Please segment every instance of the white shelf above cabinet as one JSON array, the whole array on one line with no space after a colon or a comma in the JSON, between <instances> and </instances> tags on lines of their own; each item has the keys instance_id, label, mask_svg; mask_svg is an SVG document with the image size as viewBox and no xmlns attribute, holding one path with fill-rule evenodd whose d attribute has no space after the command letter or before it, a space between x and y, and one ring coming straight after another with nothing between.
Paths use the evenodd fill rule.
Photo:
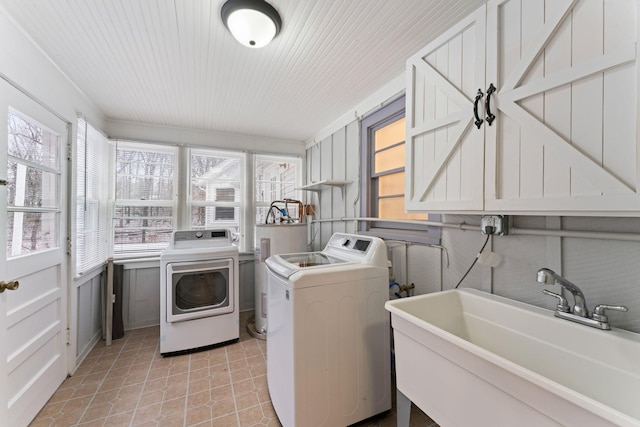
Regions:
<instances>
[{"instance_id":1,"label":"white shelf above cabinet","mask_svg":"<svg viewBox=\"0 0 640 427\"><path fill-rule=\"evenodd\" d=\"M343 188L347 185L351 183L351 181L340 180L336 180L326 179L328 180L323 180L311 183L301 187L296 188L297 190L316 191L321 191L328 188L334 187L338 187Z\"/></svg>"}]
</instances>

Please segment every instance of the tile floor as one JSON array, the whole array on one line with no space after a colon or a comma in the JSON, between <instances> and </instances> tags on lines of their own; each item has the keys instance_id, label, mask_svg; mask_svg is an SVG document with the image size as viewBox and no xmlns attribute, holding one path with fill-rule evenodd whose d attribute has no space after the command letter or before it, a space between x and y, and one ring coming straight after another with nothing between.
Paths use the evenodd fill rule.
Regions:
<instances>
[{"instance_id":1,"label":"tile floor","mask_svg":"<svg viewBox=\"0 0 640 427\"><path fill-rule=\"evenodd\" d=\"M241 337L238 342L204 351L164 358L159 354L159 327L127 331L122 339L114 340L112 346L106 347L102 341L96 345L71 378L67 378L30 425L31 427L54 426L66 427L77 426L105 427L134 426L280 426L270 400L266 378L266 342L252 337L246 332L246 320L252 313L244 312L241 316ZM396 425L395 411L358 423L357 427L390 427ZM433 421L414 407L411 416L411 426L438 427Z\"/></svg>"}]
</instances>

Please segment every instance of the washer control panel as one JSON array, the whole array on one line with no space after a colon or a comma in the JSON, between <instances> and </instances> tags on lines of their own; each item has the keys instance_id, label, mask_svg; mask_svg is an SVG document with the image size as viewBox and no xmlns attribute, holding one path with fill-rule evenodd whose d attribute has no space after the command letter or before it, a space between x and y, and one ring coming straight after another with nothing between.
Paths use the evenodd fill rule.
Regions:
<instances>
[{"instance_id":1,"label":"washer control panel","mask_svg":"<svg viewBox=\"0 0 640 427\"><path fill-rule=\"evenodd\" d=\"M367 236L349 235L344 234L336 233L331 238L326 247L337 248L344 250L351 251L357 253L366 253L369 249L373 240L373 238Z\"/></svg>"},{"instance_id":2,"label":"washer control panel","mask_svg":"<svg viewBox=\"0 0 640 427\"><path fill-rule=\"evenodd\" d=\"M329 240L323 252L327 254L352 261L376 265L384 267L388 267L388 261L385 242L378 237L341 233L334 233Z\"/></svg>"}]
</instances>

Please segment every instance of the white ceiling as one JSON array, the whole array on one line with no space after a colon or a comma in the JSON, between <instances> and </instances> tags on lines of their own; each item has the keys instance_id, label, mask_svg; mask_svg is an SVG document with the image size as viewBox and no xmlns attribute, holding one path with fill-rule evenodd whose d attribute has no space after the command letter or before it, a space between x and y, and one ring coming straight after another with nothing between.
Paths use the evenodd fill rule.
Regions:
<instances>
[{"instance_id":1,"label":"white ceiling","mask_svg":"<svg viewBox=\"0 0 640 427\"><path fill-rule=\"evenodd\" d=\"M406 59L454 23L478 8L486 0L270 0L282 17L283 29L271 44L261 49L246 48L235 41L220 20L220 8L225 0L0 0L0 4L108 119L304 141L311 138L331 122L403 72Z\"/></svg>"}]
</instances>

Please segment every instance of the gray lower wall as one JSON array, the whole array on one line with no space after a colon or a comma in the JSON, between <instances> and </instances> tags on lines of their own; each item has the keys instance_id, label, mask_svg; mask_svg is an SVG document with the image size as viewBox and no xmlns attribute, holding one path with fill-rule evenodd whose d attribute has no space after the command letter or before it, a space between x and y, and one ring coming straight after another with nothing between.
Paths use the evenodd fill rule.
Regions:
<instances>
[{"instance_id":1,"label":"gray lower wall","mask_svg":"<svg viewBox=\"0 0 640 427\"><path fill-rule=\"evenodd\" d=\"M477 263L460 287L471 287L553 310L556 301L540 292L544 287L535 281L536 271L542 267L551 268L579 286L584 291L590 311L597 303L624 304L630 309L628 313L608 312L613 326L640 333L640 243L614 240L517 235L495 236L485 250L491 250L502 257L500 264L493 268ZM478 231L443 228L441 247L432 247L396 241L387 241L389 256L396 281L400 283L416 283L415 294L423 294L453 288L473 261L484 242L485 236ZM308 195L309 202L320 205L315 220L358 216L360 199L359 194L359 135L355 121L307 149L307 182L329 179L345 179L353 181L344 190L330 189ZM640 218L513 216L513 226L522 229L548 229L583 230L605 232L640 233ZM340 222L313 223L313 247L316 251L324 246L333 232L358 232L354 223ZM477 215L443 215L443 222L479 225L481 216ZM558 292L560 287L555 286L548 289Z\"/></svg>"},{"instance_id":2,"label":"gray lower wall","mask_svg":"<svg viewBox=\"0 0 640 427\"><path fill-rule=\"evenodd\" d=\"M160 319L160 267L146 265L136 266L136 262L125 266L123 292L123 320L125 331L145 327L159 325ZM242 259L240 263L239 289L240 297L240 311L252 310L254 306L254 265L252 259Z\"/></svg>"},{"instance_id":3,"label":"gray lower wall","mask_svg":"<svg viewBox=\"0 0 640 427\"><path fill-rule=\"evenodd\" d=\"M80 282L74 284L77 304L76 309L77 328L76 331L76 349L75 353L76 367L84 359L102 335L102 294L104 275L101 270L96 270L91 278L85 278Z\"/></svg>"},{"instance_id":4,"label":"gray lower wall","mask_svg":"<svg viewBox=\"0 0 640 427\"><path fill-rule=\"evenodd\" d=\"M133 263L125 265L123 291L123 321L125 331L140 328L159 325L160 317L160 272L159 263ZM103 302L102 294L104 287L103 274L98 270L93 278L85 279L76 287L78 306L77 305L76 366L80 363L102 336ZM245 256L240 262L239 292L240 296L240 311L254 310L254 266L253 259Z\"/></svg>"}]
</instances>

